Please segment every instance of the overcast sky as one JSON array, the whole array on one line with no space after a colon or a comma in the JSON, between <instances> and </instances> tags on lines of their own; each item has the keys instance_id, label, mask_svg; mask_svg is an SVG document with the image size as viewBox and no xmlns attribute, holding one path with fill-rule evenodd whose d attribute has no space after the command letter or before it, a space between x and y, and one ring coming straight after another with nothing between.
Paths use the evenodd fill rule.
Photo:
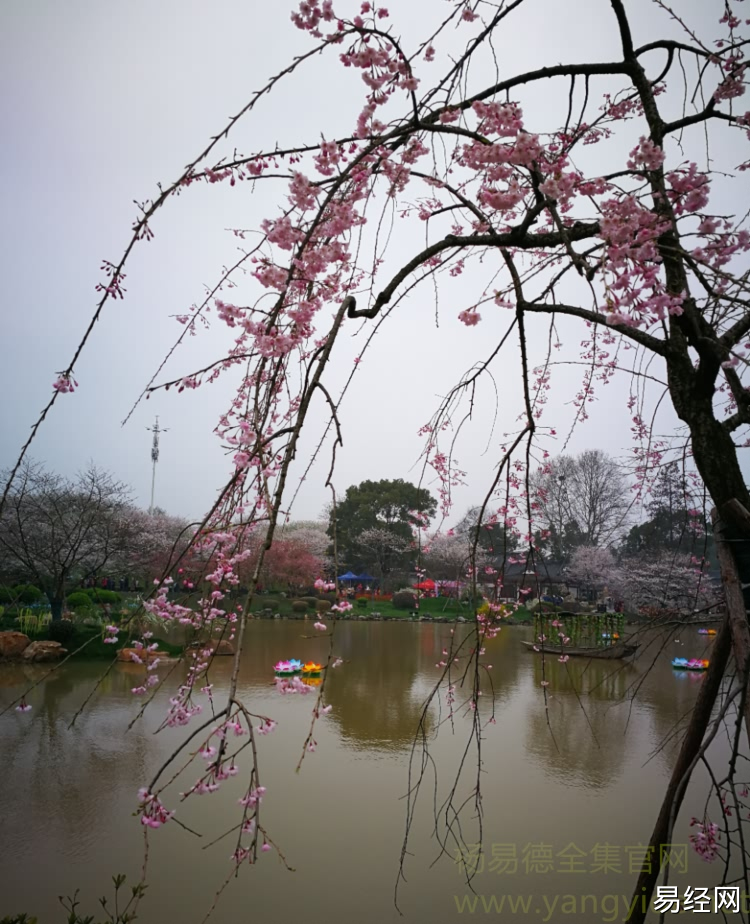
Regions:
<instances>
[{"instance_id":1,"label":"overcast sky","mask_svg":"<svg viewBox=\"0 0 750 924\"><path fill-rule=\"evenodd\" d=\"M118 261L138 213L133 203L154 196L157 182L169 183L246 102L252 92L313 41L290 25L291 3L253 0L133 0L123 5L102 0L4 0L0 14L0 112L3 128L0 167L4 347L1 360L0 465L12 465L59 372L68 364L94 310L102 260ZM198 300L238 252L231 228L255 228L285 204L285 184L235 187L194 185L160 211L152 224L155 240L137 247L127 267L125 300L110 302L75 370L80 389L59 398L32 447L31 457L68 476L92 460L132 485L136 502L148 507L151 482L150 427L157 413L164 428L155 502L171 513L199 517L209 507L233 466L212 430L231 400L233 377L182 395L161 392L139 405L125 427L122 423L182 329L173 318ZM337 490L368 478L420 478L418 432L460 373L489 354L508 320L500 313L472 329L459 323L460 285L441 289L439 324L435 322L434 292L426 285L415 292L384 327L359 368L343 406L344 450L338 454ZM221 151L249 151L348 133L363 103L362 81L331 56L313 60L242 122ZM500 75L564 61L616 59L620 46L608 0L529 0L496 42ZM516 428L519 392L515 374L506 378L497 368L498 408L494 433L495 396L489 381L456 456L469 484L456 492L456 515L483 498L504 432ZM624 386L612 385L591 408L591 420L574 434L569 449L599 447L623 457L632 449ZM409 48L446 14L448 6L439 0L394 0L390 20ZM232 340L230 331L213 328L178 349L157 381L179 377L216 358ZM568 84L547 84L524 100L530 130L546 130L563 123ZM544 421L561 435L549 450L558 451L571 420L580 369L560 369ZM327 453L302 485L293 514L295 518L316 518L330 498L323 483L330 462ZM334 351L333 387L346 381L364 337L357 323ZM631 0L636 43L650 40L658 18L655 4ZM321 433L322 406L299 455L306 460ZM682 4L697 23L719 6L695 1ZM399 257L422 245L396 227ZM718 151L719 165L729 168L741 158L731 148ZM623 165L594 163L599 152L590 150L592 174ZM473 73L473 84L484 85L494 76ZM334 4L353 16L359 3ZM459 52L470 32L454 36ZM583 339L574 325L570 341Z\"/></svg>"}]
</instances>

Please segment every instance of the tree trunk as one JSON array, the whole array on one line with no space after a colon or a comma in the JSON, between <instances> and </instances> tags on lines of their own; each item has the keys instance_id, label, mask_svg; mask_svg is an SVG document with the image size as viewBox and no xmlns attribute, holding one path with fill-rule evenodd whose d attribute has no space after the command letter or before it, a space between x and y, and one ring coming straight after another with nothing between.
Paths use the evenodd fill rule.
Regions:
<instances>
[{"instance_id":1,"label":"tree trunk","mask_svg":"<svg viewBox=\"0 0 750 924\"><path fill-rule=\"evenodd\" d=\"M51 609L52 621L55 622L60 621L62 617L64 598L56 595L47 594Z\"/></svg>"},{"instance_id":2,"label":"tree trunk","mask_svg":"<svg viewBox=\"0 0 750 924\"><path fill-rule=\"evenodd\" d=\"M683 778L700 750L720 688L732 646L732 636L727 613L713 646L709 669L704 676L693 712L649 843L652 850L650 863L645 863L633 892L635 901L633 913L628 920L628 924L644 924L648 914L648 907L661 871L661 847L669 842L670 821L673 813L676 817L687 788L682 786ZM642 896L648 899L644 904L641 900Z\"/></svg>"}]
</instances>

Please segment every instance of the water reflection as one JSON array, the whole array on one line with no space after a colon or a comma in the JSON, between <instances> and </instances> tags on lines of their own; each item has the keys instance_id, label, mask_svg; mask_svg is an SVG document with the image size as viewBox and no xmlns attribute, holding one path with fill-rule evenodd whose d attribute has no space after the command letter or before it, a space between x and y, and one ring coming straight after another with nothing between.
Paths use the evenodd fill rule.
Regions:
<instances>
[{"instance_id":1,"label":"water reflection","mask_svg":"<svg viewBox=\"0 0 750 924\"><path fill-rule=\"evenodd\" d=\"M404 823L407 762L424 701L442 672L436 666L451 638L449 628L437 624L343 623L336 627L335 650L346 662L327 679L327 700L334 709L317 727L318 751L306 757L301 775L293 772L310 723L313 695L279 697L274 690L273 664L289 657L326 662L329 642L304 622L255 621L249 625L239 692L257 711L279 719L279 730L259 743L264 784L268 786L266 822L298 872L291 876L269 854L261 871L252 870L231 886L213 918L216 924L233 924L249 915L305 908L314 920L379 924L400 920L390 903ZM673 743L649 763L647 758L692 708L701 679L672 673L673 639L660 651L647 645L636 662L557 661L528 653L519 643L531 633L508 628L486 645L492 680L482 677L484 827L488 856L493 843L524 845L539 839L561 849L572 841L584 845L605 841L635 844L649 837L664 782L676 756ZM105 677L71 730L68 725L102 673L100 664L63 665L29 696L34 710L25 716L12 711L2 718L3 851L0 915L25 910L51 922L59 919L56 897L78 887L95 900L115 871L138 877L143 834L132 814L136 793L184 735L180 729L154 735L167 700L185 673L179 664L142 720L127 732L138 705L130 691L142 675L138 667L120 663ZM205 852L201 846L223 831L245 782L237 780L215 795L182 803L172 794L179 818L205 836L199 841L172 824L152 836L149 861L153 885L138 919L144 924L173 920L200 922L227 870L228 840ZM414 922L456 919L454 896L465 892L458 869L449 861L430 869L435 853L431 788L417 814L403 908ZM452 726L443 724L430 750L438 768L438 805L450 787L470 733L472 717L459 711ZM0 668L0 706L48 670L34 664ZM217 659L210 674L217 703L228 686L233 659ZM685 814L700 812L705 789L689 792ZM697 657L706 645L688 638L679 653ZM459 792L469 792L476 778L476 765L469 765ZM511 887L493 876L477 889L489 892ZM428 737L435 737L438 713L430 708L425 719ZM493 687L496 695L496 726L486 726ZM457 627L454 641L472 643L471 627ZM699 868L692 885L708 885L704 866ZM549 880L542 891L572 888ZM687 842L687 827L682 825L674 840ZM616 890L614 881L585 888ZM625 876L616 889L626 891L633 880ZM541 681L549 680L546 708ZM473 828L468 822L463 833L470 842Z\"/></svg>"}]
</instances>

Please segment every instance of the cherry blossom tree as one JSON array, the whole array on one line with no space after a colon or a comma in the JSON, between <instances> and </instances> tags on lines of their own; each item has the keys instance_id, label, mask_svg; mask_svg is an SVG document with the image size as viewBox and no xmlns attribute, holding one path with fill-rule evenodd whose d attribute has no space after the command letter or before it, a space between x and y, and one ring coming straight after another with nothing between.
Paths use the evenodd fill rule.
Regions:
<instances>
[{"instance_id":1,"label":"cherry blossom tree","mask_svg":"<svg viewBox=\"0 0 750 924\"><path fill-rule=\"evenodd\" d=\"M494 583L493 578L496 572L491 566L493 559L487 550L473 547L473 542L469 535L450 535L446 533L437 533L428 538L424 551L424 563L430 577L434 579L443 579L456 582L471 580L473 568L479 569L477 580L483 584Z\"/></svg>"},{"instance_id":2,"label":"cherry blossom tree","mask_svg":"<svg viewBox=\"0 0 750 924\"><path fill-rule=\"evenodd\" d=\"M302 546L312 555L327 567L332 564L329 553L331 543L327 533L327 524L321 521L292 521L283 525L280 530L281 538L294 540L294 542Z\"/></svg>"},{"instance_id":3,"label":"cherry blossom tree","mask_svg":"<svg viewBox=\"0 0 750 924\"><path fill-rule=\"evenodd\" d=\"M575 583L580 587L592 590L607 587L611 590L621 582L621 576L620 569L616 560L610 549L593 546L581 546L574 552L568 565L565 570L566 579Z\"/></svg>"},{"instance_id":4,"label":"cherry blossom tree","mask_svg":"<svg viewBox=\"0 0 750 924\"><path fill-rule=\"evenodd\" d=\"M133 529L138 541L114 562L124 573L142 575L146 583L170 575L173 569L172 565L179 560L180 564L173 577L190 573L183 581L198 577L206 563L196 560L190 552L194 531L190 524L183 518L156 511L151 513L134 508L130 513Z\"/></svg>"},{"instance_id":5,"label":"cherry blossom tree","mask_svg":"<svg viewBox=\"0 0 750 924\"><path fill-rule=\"evenodd\" d=\"M109 564L122 561L138 547L141 536L138 513L132 506L127 488L107 473L92 466L71 479L46 471L42 465L28 462L23 464L9 492L0 516L0 551L4 570L31 581L45 593L50 604L53 621L61 618L66 594L81 581L97 574Z\"/></svg>"},{"instance_id":6,"label":"cherry blossom tree","mask_svg":"<svg viewBox=\"0 0 750 924\"><path fill-rule=\"evenodd\" d=\"M125 269L133 250L153 238L158 211L196 185L280 183L279 208L235 231L246 249L222 271L204 299L180 313L181 339L200 332L204 322L228 330L227 349L179 380L148 382L146 393L162 388L186 392L241 369L239 390L216 430L232 457L232 474L196 533L196 548L211 556L210 590L196 612L177 606L160 586L147 604L158 617L205 628L222 621L236 637L238 651L226 701L205 724L196 723L210 651L195 659L164 724L192 726L191 765L202 762L198 781L184 796L213 791L238 770L233 736L247 735L252 747L242 752L247 783L234 854L235 865L252 864L272 845L263 824L259 737L274 727L272 718L256 715L237 693L247 613L291 491L289 470L314 406L326 408L331 465L327 481L336 520L335 453L343 438L338 411L346 391L331 394L329 368L345 334L357 333L363 342L352 375L384 322L397 323L408 298L448 288L460 276L460 303L449 309L468 329L492 330L475 365L451 388L423 428L425 470L435 474L442 512L450 510L453 489L464 480L454 452L463 421L473 415L476 390L497 365L516 389L518 424L493 447L496 465L478 514L519 530L530 557L545 538L528 484L531 468L548 461L557 423L544 417L556 365L564 361L581 370L580 385L572 396L575 425L584 422L604 385L622 373L627 377L636 474L643 480L674 451L686 452L726 527L750 536L750 496L738 457L750 422L750 393L746 387L750 324L749 236L744 211L748 149L715 171L707 157L738 150L748 136L746 36L739 0L710 0L685 11L654 0L655 22L643 36L622 0L602 0L618 50L602 60L596 35L586 58L508 73L494 56L494 39L510 35L533 46L538 29L510 31L531 0L510 0L494 5L459 0L437 10L420 41L404 41L385 7L304 0L291 17L311 45L248 100L177 177L141 206L123 255L105 260L92 322L39 417L0 502L7 508L26 452L57 399L75 400L78 360L108 303L125 297ZM262 100L319 54L330 54L363 85L362 110L338 138L324 127L331 99L320 90L322 137L245 153L223 143ZM745 617L724 622L678 764L686 780L698 760L732 647L744 690L750 650L750 628ZM169 821L172 771L179 749L140 793L141 821L154 829ZM680 421L673 438L654 429L644 390L648 385ZM479 686L480 643L466 657L473 660L472 735L477 751L484 728ZM238 611L221 604L246 561L253 560L249 597ZM534 110L535 93L560 85L568 92L558 110L546 115ZM304 751L315 749L314 725L324 713L325 684L321 685ZM667 821L677 813L684 788L681 777L668 789ZM453 698L453 656L445 660L440 682ZM380 233L391 215L403 220L404 235ZM635 894L650 894L659 866L655 862ZM458 835L452 824L437 831L445 850ZM444 808L445 818L458 814L455 785ZM478 642L489 629L486 618L474 625ZM481 819L479 773L473 802ZM259 529L264 536L256 555L251 542ZM409 813L420 787L409 789ZM284 693L305 691L281 684Z\"/></svg>"},{"instance_id":7,"label":"cherry blossom tree","mask_svg":"<svg viewBox=\"0 0 750 924\"><path fill-rule=\"evenodd\" d=\"M264 553L263 547L264 537L258 534L248 544L251 553L237 570L241 582L252 581L255 569L261 557L262 561L258 575L263 588L297 592L312 587L316 579L326 568L325 558L312 552L304 537L293 532L288 536L280 535Z\"/></svg>"},{"instance_id":8,"label":"cherry blossom tree","mask_svg":"<svg viewBox=\"0 0 750 924\"><path fill-rule=\"evenodd\" d=\"M663 552L656 555L639 556L623 559L622 567L612 577L612 585L629 610L657 614L666 612L678 616L695 613L708 614L720 601L720 590L709 576L705 562L685 553Z\"/></svg>"},{"instance_id":9,"label":"cherry blossom tree","mask_svg":"<svg viewBox=\"0 0 750 924\"><path fill-rule=\"evenodd\" d=\"M361 550L360 554L364 555L366 560L374 565L380 578L380 587L383 588L386 579L403 561L404 554L411 548L412 543L392 530L384 527L372 527L365 529L356 536L357 547Z\"/></svg>"}]
</instances>

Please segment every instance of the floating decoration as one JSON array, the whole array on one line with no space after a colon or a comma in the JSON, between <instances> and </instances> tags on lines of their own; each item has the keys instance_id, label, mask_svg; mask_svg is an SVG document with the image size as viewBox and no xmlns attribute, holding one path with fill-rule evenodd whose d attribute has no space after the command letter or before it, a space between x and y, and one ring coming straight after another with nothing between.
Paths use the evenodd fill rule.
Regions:
<instances>
[{"instance_id":1,"label":"floating decoration","mask_svg":"<svg viewBox=\"0 0 750 924\"><path fill-rule=\"evenodd\" d=\"M301 679L301 683L311 687L316 687L322 685L322 678L318 676L303 675Z\"/></svg>"},{"instance_id":2,"label":"floating decoration","mask_svg":"<svg viewBox=\"0 0 750 924\"><path fill-rule=\"evenodd\" d=\"M322 669L322 665L314 662L306 662L302 668L303 677L320 677Z\"/></svg>"},{"instance_id":3,"label":"floating decoration","mask_svg":"<svg viewBox=\"0 0 750 924\"><path fill-rule=\"evenodd\" d=\"M290 661L280 661L274 666L274 670L277 676L292 676L300 672L301 668L301 662L294 659Z\"/></svg>"},{"instance_id":4,"label":"floating decoration","mask_svg":"<svg viewBox=\"0 0 750 924\"><path fill-rule=\"evenodd\" d=\"M672 667L677 670L704 671L709 668L709 660L701 659L696 659L674 658L672 661Z\"/></svg>"},{"instance_id":5,"label":"floating decoration","mask_svg":"<svg viewBox=\"0 0 750 924\"><path fill-rule=\"evenodd\" d=\"M697 630L699 635L714 636L718 633L716 629L711 629L701 628Z\"/></svg>"}]
</instances>

